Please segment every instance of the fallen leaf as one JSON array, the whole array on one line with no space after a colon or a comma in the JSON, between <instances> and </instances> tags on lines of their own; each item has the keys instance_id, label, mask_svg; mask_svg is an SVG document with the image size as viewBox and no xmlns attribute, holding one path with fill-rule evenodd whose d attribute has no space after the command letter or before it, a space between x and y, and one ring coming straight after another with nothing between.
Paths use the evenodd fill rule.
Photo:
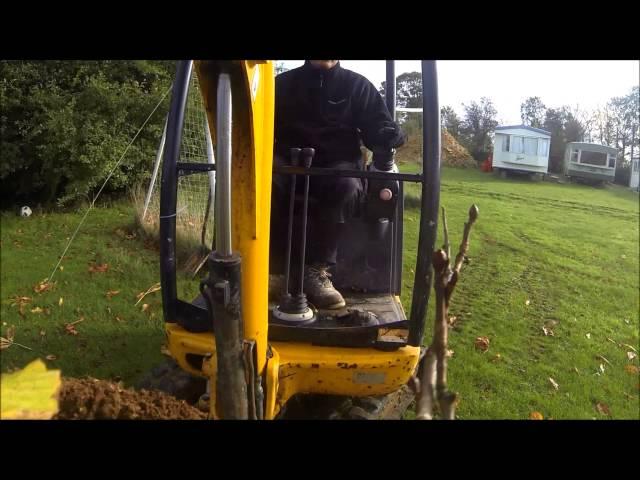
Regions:
<instances>
[{"instance_id":1,"label":"fallen leaf","mask_svg":"<svg viewBox=\"0 0 640 480\"><path fill-rule=\"evenodd\" d=\"M457 320L457 317L455 316L449 316L448 321L449 326L451 326L455 324Z\"/></svg>"},{"instance_id":2,"label":"fallen leaf","mask_svg":"<svg viewBox=\"0 0 640 480\"><path fill-rule=\"evenodd\" d=\"M104 263L106 264L94 264L90 265L88 271L91 273L103 273L107 271L109 267L108 264Z\"/></svg>"},{"instance_id":3,"label":"fallen leaf","mask_svg":"<svg viewBox=\"0 0 640 480\"><path fill-rule=\"evenodd\" d=\"M44 337L46 335L46 331L44 330L40 330L39 335L40 333L40 336Z\"/></svg>"},{"instance_id":4,"label":"fallen leaf","mask_svg":"<svg viewBox=\"0 0 640 480\"><path fill-rule=\"evenodd\" d=\"M639 369L638 366L634 365L625 365L624 369L629 373L633 374L637 374L639 373Z\"/></svg>"},{"instance_id":5,"label":"fallen leaf","mask_svg":"<svg viewBox=\"0 0 640 480\"><path fill-rule=\"evenodd\" d=\"M63 271L64 270L64 266L60 265L59 269L61 270L59 271Z\"/></svg>"},{"instance_id":6,"label":"fallen leaf","mask_svg":"<svg viewBox=\"0 0 640 480\"><path fill-rule=\"evenodd\" d=\"M492 357L491 362L497 362L501 360L502 358L500 354L496 354Z\"/></svg>"},{"instance_id":7,"label":"fallen leaf","mask_svg":"<svg viewBox=\"0 0 640 480\"><path fill-rule=\"evenodd\" d=\"M626 352L627 356L630 361L636 358L637 356L637 354L631 351L627 351L629 352Z\"/></svg>"},{"instance_id":8,"label":"fallen leaf","mask_svg":"<svg viewBox=\"0 0 640 480\"><path fill-rule=\"evenodd\" d=\"M149 305L150 304L143 304L142 306L142 310L144 313L147 309L148 311Z\"/></svg>"},{"instance_id":9,"label":"fallen leaf","mask_svg":"<svg viewBox=\"0 0 640 480\"><path fill-rule=\"evenodd\" d=\"M121 292L117 290L111 290L106 293L107 298L111 299L114 296L119 294Z\"/></svg>"},{"instance_id":10,"label":"fallen leaf","mask_svg":"<svg viewBox=\"0 0 640 480\"><path fill-rule=\"evenodd\" d=\"M13 302L11 303L11 307L23 305L28 303L32 300L31 297L23 296L16 296L12 298Z\"/></svg>"},{"instance_id":11,"label":"fallen leaf","mask_svg":"<svg viewBox=\"0 0 640 480\"><path fill-rule=\"evenodd\" d=\"M529 419L532 420L543 420L544 418L542 414L540 412L534 411L535 412L531 412Z\"/></svg>"},{"instance_id":12,"label":"fallen leaf","mask_svg":"<svg viewBox=\"0 0 640 480\"><path fill-rule=\"evenodd\" d=\"M554 336L554 333L552 329L545 326L542 326L542 330L543 330L545 336Z\"/></svg>"},{"instance_id":13,"label":"fallen leaf","mask_svg":"<svg viewBox=\"0 0 640 480\"><path fill-rule=\"evenodd\" d=\"M47 371L45 364L38 359L26 366L23 370L10 374L2 374L0 393L0 419L38 419L43 420L52 418L58 411L58 401L57 394L60 388L60 371Z\"/></svg>"},{"instance_id":14,"label":"fallen leaf","mask_svg":"<svg viewBox=\"0 0 640 480\"><path fill-rule=\"evenodd\" d=\"M31 309L31 313L35 313L38 314L43 312L44 311L43 309L39 307L34 307L36 308Z\"/></svg>"},{"instance_id":15,"label":"fallen leaf","mask_svg":"<svg viewBox=\"0 0 640 480\"><path fill-rule=\"evenodd\" d=\"M60 297L58 304L61 308L63 304L63 297Z\"/></svg>"},{"instance_id":16,"label":"fallen leaf","mask_svg":"<svg viewBox=\"0 0 640 480\"><path fill-rule=\"evenodd\" d=\"M454 354L454 350L448 350L450 349L446 350L446 357L449 358L453 357Z\"/></svg>"},{"instance_id":17,"label":"fallen leaf","mask_svg":"<svg viewBox=\"0 0 640 480\"><path fill-rule=\"evenodd\" d=\"M590 339L591 338L591 334L589 333L588 333L585 335L587 339Z\"/></svg>"},{"instance_id":18,"label":"fallen leaf","mask_svg":"<svg viewBox=\"0 0 640 480\"><path fill-rule=\"evenodd\" d=\"M74 325L69 324L65 324L65 326L64 328L66 333L72 335L78 335L78 331L76 330Z\"/></svg>"},{"instance_id":19,"label":"fallen leaf","mask_svg":"<svg viewBox=\"0 0 640 480\"><path fill-rule=\"evenodd\" d=\"M553 378L549 377L549 380L553 387L557 390L559 389L559 385L558 384Z\"/></svg>"},{"instance_id":20,"label":"fallen leaf","mask_svg":"<svg viewBox=\"0 0 640 480\"><path fill-rule=\"evenodd\" d=\"M603 365L602 362L599 366L599 371L602 373L606 372L605 371L604 363Z\"/></svg>"},{"instance_id":21,"label":"fallen leaf","mask_svg":"<svg viewBox=\"0 0 640 480\"><path fill-rule=\"evenodd\" d=\"M526 307L527 306L530 304L530 300L526 300L525 303Z\"/></svg>"},{"instance_id":22,"label":"fallen leaf","mask_svg":"<svg viewBox=\"0 0 640 480\"><path fill-rule=\"evenodd\" d=\"M596 358L602 360L610 366L612 366L611 362L608 361L604 356L600 355L596 355Z\"/></svg>"},{"instance_id":23,"label":"fallen leaf","mask_svg":"<svg viewBox=\"0 0 640 480\"><path fill-rule=\"evenodd\" d=\"M580 373L577 367L574 367L574 371L578 374L580 374Z\"/></svg>"},{"instance_id":24,"label":"fallen leaf","mask_svg":"<svg viewBox=\"0 0 640 480\"><path fill-rule=\"evenodd\" d=\"M84 321L85 319L86 318L82 317L78 320L67 324L65 324L64 328L66 333L72 335L78 335L79 332L76 330L75 325Z\"/></svg>"},{"instance_id":25,"label":"fallen leaf","mask_svg":"<svg viewBox=\"0 0 640 480\"><path fill-rule=\"evenodd\" d=\"M46 360L53 361L57 359L57 357L55 355L51 354L45 357Z\"/></svg>"},{"instance_id":26,"label":"fallen leaf","mask_svg":"<svg viewBox=\"0 0 640 480\"><path fill-rule=\"evenodd\" d=\"M624 321L626 324L630 324L630 321L627 319L624 320Z\"/></svg>"},{"instance_id":27,"label":"fallen leaf","mask_svg":"<svg viewBox=\"0 0 640 480\"><path fill-rule=\"evenodd\" d=\"M475 347L483 352L485 352L488 350L490 342L489 338L487 337L481 336L483 337L477 337L475 341Z\"/></svg>"},{"instance_id":28,"label":"fallen leaf","mask_svg":"<svg viewBox=\"0 0 640 480\"><path fill-rule=\"evenodd\" d=\"M120 316L115 316L115 320L119 322L121 322L124 320L119 317Z\"/></svg>"},{"instance_id":29,"label":"fallen leaf","mask_svg":"<svg viewBox=\"0 0 640 480\"><path fill-rule=\"evenodd\" d=\"M34 286L34 291L37 293L42 293L49 290L53 287L53 282L48 282L46 278L43 281Z\"/></svg>"},{"instance_id":30,"label":"fallen leaf","mask_svg":"<svg viewBox=\"0 0 640 480\"><path fill-rule=\"evenodd\" d=\"M597 410L600 414L610 416L610 411L608 405L598 402L596 404L596 408Z\"/></svg>"},{"instance_id":31,"label":"fallen leaf","mask_svg":"<svg viewBox=\"0 0 640 480\"><path fill-rule=\"evenodd\" d=\"M9 347L12 343L13 345L13 341L15 334L15 326L12 326L7 329L5 334L7 338L3 337L0 337L2 340L0 345L0 349L4 349Z\"/></svg>"}]
</instances>

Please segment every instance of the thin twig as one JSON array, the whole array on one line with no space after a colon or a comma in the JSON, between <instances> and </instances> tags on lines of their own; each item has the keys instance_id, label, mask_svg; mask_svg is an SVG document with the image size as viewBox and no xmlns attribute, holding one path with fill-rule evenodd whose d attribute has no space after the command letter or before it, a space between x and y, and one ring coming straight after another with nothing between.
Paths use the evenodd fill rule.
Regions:
<instances>
[{"instance_id":1,"label":"thin twig","mask_svg":"<svg viewBox=\"0 0 640 480\"><path fill-rule=\"evenodd\" d=\"M463 261L468 250L469 242L469 237L472 225L474 224L478 216L478 208L474 203L469 210L469 215L468 222L466 222L464 226L463 239L460 245L459 251L456 257L453 270L455 272L459 272L462 266Z\"/></svg>"},{"instance_id":2,"label":"thin twig","mask_svg":"<svg viewBox=\"0 0 640 480\"><path fill-rule=\"evenodd\" d=\"M446 218L446 212L444 207L441 207L442 213L443 222L444 238L444 247L443 247L447 255L448 260L449 259L451 258L450 245L449 239L448 228Z\"/></svg>"},{"instance_id":3,"label":"thin twig","mask_svg":"<svg viewBox=\"0 0 640 480\"><path fill-rule=\"evenodd\" d=\"M608 365L613 366L610 361L605 358L605 357L601 355L596 355L598 356L596 357L601 359L608 364Z\"/></svg>"},{"instance_id":4,"label":"thin twig","mask_svg":"<svg viewBox=\"0 0 640 480\"><path fill-rule=\"evenodd\" d=\"M7 347L11 345L15 345L31 351L33 351L33 349L27 346L21 344L9 339L3 338L5 337L0 337L3 341L3 343L6 342L5 344ZM7 344L8 342L8 346Z\"/></svg>"},{"instance_id":5,"label":"thin twig","mask_svg":"<svg viewBox=\"0 0 640 480\"><path fill-rule=\"evenodd\" d=\"M139 304L141 300L147 296L147 295L156 291L161 290L161 286L160 283L156 283L145 292L141 295L137 302L134 305L134 306Z\"/></svg>"}]
</instances>

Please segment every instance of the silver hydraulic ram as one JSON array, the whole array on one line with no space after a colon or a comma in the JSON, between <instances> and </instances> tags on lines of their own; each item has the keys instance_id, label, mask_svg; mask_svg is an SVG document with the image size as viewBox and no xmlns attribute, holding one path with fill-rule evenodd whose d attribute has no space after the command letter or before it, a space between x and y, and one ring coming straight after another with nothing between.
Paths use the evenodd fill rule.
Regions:
<instances>
[{"instance_id":1,"label":"silver hydraulic ram","mask_svg":"<svg viewBox=\"0 0 640 480\"><path fill-rule=\"evenodd\" d=\"M217 89L216 136L217 144L216 157L215 248L208 258L209 277L201 283L201 291L207 301L216 341L217 370L216 375L216 410L221 419L249 419L248 389L245 375L243 355L243 326L241 306L241 256L232 249L231 198L232 136L232 101L231 74L223 69L219 75Z\"/></svg>"}]
</instances>

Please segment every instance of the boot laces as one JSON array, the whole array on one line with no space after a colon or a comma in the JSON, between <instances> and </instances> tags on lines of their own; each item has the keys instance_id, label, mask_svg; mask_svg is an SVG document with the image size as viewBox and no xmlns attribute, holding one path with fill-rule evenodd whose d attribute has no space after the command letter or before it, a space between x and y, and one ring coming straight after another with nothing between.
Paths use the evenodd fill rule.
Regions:
<instances>
[{"instance_id":1,"label":"boot laces","mask_svg":"<svg viewBox=\"0 0 640 480\"><path fill-rule=\"evenodd\" d=\"M313 281L318 282L322 287L327 288L333 288L333 284L330 280L331 274L328 272L327 267L317 266L309 266L308 269L308 278Z\"/></svg>"}]
</instances>

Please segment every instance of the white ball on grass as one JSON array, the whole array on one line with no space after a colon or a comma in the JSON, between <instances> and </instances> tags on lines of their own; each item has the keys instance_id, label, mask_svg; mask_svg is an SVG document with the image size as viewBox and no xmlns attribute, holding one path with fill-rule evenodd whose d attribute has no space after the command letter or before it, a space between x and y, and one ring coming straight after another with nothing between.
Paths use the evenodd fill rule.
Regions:
<instances>
[{"instance_id":1,"label":"white ball on grass","mask_svg":"<svg viewBox=\"0 0 640 480\"><path fill-rule=\"evenodd\" d=\"M31 216L32 212L31 208L28 206L22 206L20 210L20 216L24 217L28 217Z\"/></svg>"}]
</instances>

